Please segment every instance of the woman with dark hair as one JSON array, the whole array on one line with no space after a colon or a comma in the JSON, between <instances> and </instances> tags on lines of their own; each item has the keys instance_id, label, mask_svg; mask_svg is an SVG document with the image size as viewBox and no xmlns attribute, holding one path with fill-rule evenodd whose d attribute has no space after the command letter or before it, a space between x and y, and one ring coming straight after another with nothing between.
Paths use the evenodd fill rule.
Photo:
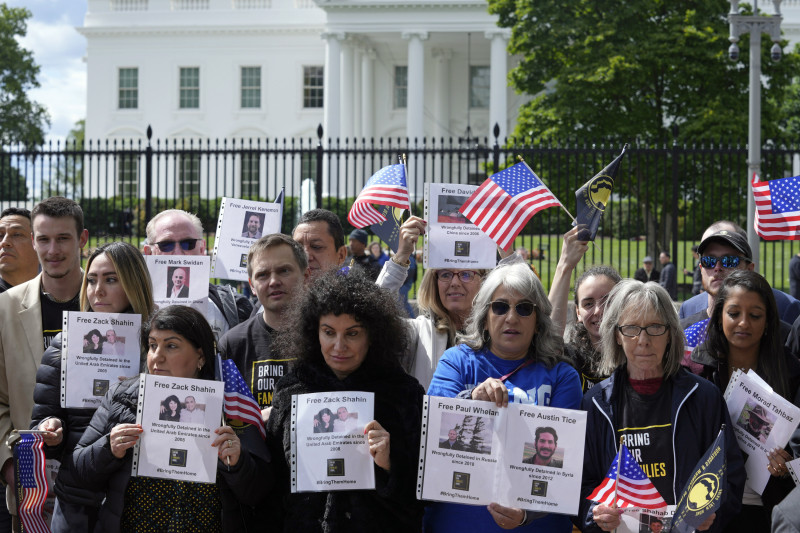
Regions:
<instances>
[{"instance_id":1,"label":"woman with dark hair","mask_svg":"<svg viewBox=\"0 0 800 533\"><path fill-rule=\"evenodd\" d=\"M428 390L429 396L456 397L495 402L500 407L513 402L572 409L577 409L580 403L581 389L578 376L563 352L563 341L555 332L550 317L551 307L540 281L525 262L497 267L487 276L475 298L465 333L457 338L464 343L446 351L440 360ZM425 530L432 533L455 531L496 531L518 527L523 531L538 532L569 532L572 526L566 515L533 513L529 516L524 510L491 504L488 509L460 504L436 502L426 507Z\"/></svg>"},{"instance_id":2,"label":"woman with dark hair","mask_svg":"<svg viewBox=\"0 0 800 533\"><path fill-rule=\"evenodd\" d=\"M280 332L276 341L276 352L297 357L295 365L277 384L267 428L268 439L278 478L280 502L285 514L283 532L354 532L379 531L403 533L421 531L421 505L415 493L419 447L423 390L415 379L403 372L399 362L405 351L407 331L399 315L396 295L381 289L360 271L352 270L346 275L331 270L318 278L293 304L288 322L293 326ZM375 393L374 418L364 427L374 464L376 490L290 493L289 465L293 462L290 423L292 395L336 391L362 391Z\"/></svg>"},{"instance_id":3,"label":"woman with dark hair","mask_svg":"<svg viewBox=\"0 0 800 533\"><path fill-rule=\"evenodd\" d=\"M706 341L691 355L694 361L703 365L701 376L708 378L724 393L734 369L754 370L778 395L800 406L800 362L781 344L780 321L771 285L760 275L750 270L736 270L726 277L715 299L712 314L708 324ZM788 494L794 486L785 463L793 458L789 446L785 449L768 452L770 479L762 495L756 493L746 484L743 499L743 509L735 521L728 526L725 532L769 532L772 508Z\"/></svg>"},{"instance_id":4,"label":"woman with dark hair","mask_svg":"<svg viewBox=\"0 0 800 533\"><path fill-rule=\"evenodd\" d=\"M334 424L334 417L332 412L329 408L324 408L315 416L314 423L314 433L326 433L333 432Z\"/></svg>"},{"instance_id":5,"label":"woman with dark hair","mask_svg":"<svg viewBox=\"0 0 800 533\"><path fill-rule=\"evenodd\" d=\"M49 431L44 437L44 453L49 458L58 459L61 464L54 485L56 501L51 524L52 533L81 532L94 532L95 519L104 494L77 482L74 477L73 451L95 412L95 408L61 408L61 365L62 335L58 334L44 353L36 377L31 428ZM141 252L129 243L114 242L100 246L91 253L88 259L80 292L80 309L85 312L97 312L137 314L145 321L154 308L150 276ZM115 345L108 338L97 353ZM101 337L101 331L94 329L88 337L91 343L94 336Z\"/></svg>"},{"instance_id":6,"label":"woman with dark hair","mask_svg":"<svg viewBox=\"0 0 800 533\"><path fill-rule=\"evenodd\" d=\"M78 481L106 493L99 513L96 531L112 532L127 531L246 531L242 508L264 505L272 479L266 450L247 450L231 427L223 425L214 431L216 437L212 445L218 449L217 483L213 484L131 476L132 449L143 432L143 426L136 424L139 384L139 378L126 380L111 387L73 453ZM142 328L142 341L148 348L146 360L147 372L154 375L210 380L214 379L215 342L213 333L204 316L188 306L170 306L158 310Z\"/></svg>"},{"instance_id":7,"label":"woman with dark hair","mask_svg":"<svg viewBox=\"0 0 800 533\"><path fill-rule=\"evenodd\" d=\"M710 383L682 367L684 339L675 308L667 291L655 282L644 283L628 279L620 282L611 291L601 324L602 354L599 371L611 375L584 395L581 408L588 412L578 521L582 532L612 531L620 525L620 509L586 499L603 481L618 452L621 437L640 465L646 465L650 479L667 505L676 505L681 492L694 473L695 465L701 460L724 426L727 474L719 510L698 527L698 531L721 531L739 513L744 482L744 466L731 425L727 407L719 391Z\"/></svg>"},{"instance_id":8,"label":"woman with dark hair","mask_svg":"<svg viewBox=\"0 0 800 533\"><path fill-rule=\"evenodd\" d=\"M161 404L161 411L158 420L178 422L180 421L181 407L180 400L174 395L169 395Z\"/></svg>"},{"instance_id":9,"label":"woman with dark hair","mask_svg":"<svg viewBox=\"0 0 800 533\"><path fill-rule=\"evenodd\" d=\"M103 350L103 337L98 329L94 329L87 333L84 337L84 344L83 353L101 354Z\"/></svg>"}]
</instances>

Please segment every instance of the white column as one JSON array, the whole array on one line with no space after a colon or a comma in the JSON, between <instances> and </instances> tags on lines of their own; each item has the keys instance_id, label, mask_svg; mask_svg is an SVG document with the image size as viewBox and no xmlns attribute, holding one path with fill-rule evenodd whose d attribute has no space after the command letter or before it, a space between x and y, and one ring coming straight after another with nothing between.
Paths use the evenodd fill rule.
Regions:
<instances>
[{"instance_id":1,"label":"white column","mask_svg":"<svg viewBox=\"0 0 800 533\"><path fill-rule=\"evenodd\" d=\"M352 42L347 40L342 43L341 66L340 91L341 103L341 133L342 141L346 138L352 137L354 130L353 110L354 108L353 93L354 81L354 48Z\"/></svg>"},{"instance_id":2,"label":"white column","mask_svg":"<svg viewBox=\"0 0 800 533\"><path fill-rule=\"evenodd\" d=\"M451 97L449 68L453 53L451 49L433 49L432 54L435 61L435 81L434 88L435 92L434 103L434 114L435 118L434 135L437 139L446 138L450 135L449 125L450 121L450 97Z\"/></svg>"},{"instance_id":3,"label":"white column","mask_svg":"<svg viewBox=\"0 0 800 533\"><path fill-rule=\"evenodd\" d=\"M408 40L408 57L407 136L412 147L415 142L421 144L424 136L424 48L423 41L428 38L428 33L424 31L408 31L402 33L402 38Z\"/></svg>"},{"instance_id":4,"label":"white column","mask_svg":"<svg viewBox=\"0 0 800 533\"><path fill-rule=\"evenodd\" d=\"M373 71L376 54L374 49L370 48L364 51L361 60L362 63L361 68L361 135L367 139L369 139L374 136L374 123L373 119L374 111L374 92Z\"/></svg>"},{"instance_id":5,"label":"white column","mask_svg":"<svg viewBox=\"0 0 800 533\"><path fill-rule=\"evenodd\" d=\"M363 48L360 46L354 49L354 74L352 88L353 86L353 135L359 139L363 136L361 129L361 116L362 110L361 106L362 92L362 85L361 81L362 75L362 64Z\"/></svg>"},{"instance_id":6,"label":"white column","mask_svg":"<svg viewBox=\"0 0 800 533\"><path fill-rule=\"evenodd\" d=\"M500 128L499 140L501 145L508 133L507 116L507 83L508 63L507 45L510 35L510 29L498 29L485 32L485 37L491 40L490 90L489 129L487 135L492 146L494 139L493 130L496 123Z\"/></svg>"},{"instance_id":7,"label":"white column","mask_svg":"<svg viewBox=\"0 0 800 533\"><path fill-rule=\"evenodd\" d=\"M323 95L324 103L324 116L323 120L324 138L338 138L341 134L341 80L341 41L345 39L345 34L341 32L324 32L321 37L326 40L326 50L324 70L324 91Z\"/></svg>"}]
</instances>

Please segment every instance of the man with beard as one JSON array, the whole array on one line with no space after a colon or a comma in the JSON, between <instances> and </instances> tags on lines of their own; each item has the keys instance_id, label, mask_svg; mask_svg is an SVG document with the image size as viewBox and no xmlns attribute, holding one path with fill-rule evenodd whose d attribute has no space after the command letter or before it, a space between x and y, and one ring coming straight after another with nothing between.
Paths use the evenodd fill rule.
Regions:
<instances>
[{"instance_id":1,"label":"man with beard","mask_svg":"<svg viewBox=\"0 0 800 533\"><path fill-rule=\"evenodd\" d=\"M257 239L261 237L262 233L260 228L261 224L260 217L256 214L250 214L248 217L247 226L247 230L241 234L243 238Z\"/></svg>"},{"instance_id":2,"label":"man with beard","mask_svg":"<svg viewBox=\"0 0 800 533\"><path fill-rule=\"evenodd\" d=\"M556 450L558 437L554 428L550 427L541 427L536 429L535 434L535 454L523 460L524 464L532 464L540 466L547 466L557 468L563 468L563 460L554 459L554 455Z\"/></svg>"}]
</instances>

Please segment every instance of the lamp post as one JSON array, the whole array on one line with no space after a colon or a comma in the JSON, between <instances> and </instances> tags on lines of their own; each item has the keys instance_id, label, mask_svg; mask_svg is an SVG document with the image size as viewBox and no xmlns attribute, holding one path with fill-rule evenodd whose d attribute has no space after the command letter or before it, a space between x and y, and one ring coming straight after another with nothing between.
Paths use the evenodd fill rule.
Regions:
<instances>
[{"instance_id":1,"label":"lamp post","mask_svg":"<svg viewBox=\"0 0 800 533\"><path fill-rule=\"evenodd\" d=\"M759 238L754 229L755 205L751 183L753 175L760 173L761 151L761 35L766 32L774 43L771 49L771 59L778 62L783 54L780 45L780 26L782 19L780 12L781 0L772 0L775 13L772 17L759 15L758 0L753 0L753 15L739 15L739 0L729 0L731 7L728 17L730 28L730 46L728 50L729 58L734 61L739 60L739 49L737 44L741 35L750 33L749 82L748 172L747 183L748 194L747 201L747 236L753 255L753 262L757 264L759 257Z\"/></svg>"}]
</instances>

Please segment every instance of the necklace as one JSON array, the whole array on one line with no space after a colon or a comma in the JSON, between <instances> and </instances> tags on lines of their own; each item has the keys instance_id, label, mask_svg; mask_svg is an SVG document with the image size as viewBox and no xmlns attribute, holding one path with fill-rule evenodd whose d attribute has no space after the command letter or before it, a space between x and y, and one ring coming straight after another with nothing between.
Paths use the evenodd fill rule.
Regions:
<instances>
[{"instance_id":1,"label":"necklace","mask_svg":"<svg viewBox=\"0 0 800 533\"><path fill-rule=\"evenodd\" d=\"M65 299L61 299L57 298L51 294L43 290L42 289L42 294L48 298L50 300L56 303L66 303L72 301L77 295Z\"/></svg>"}]
</instances>

